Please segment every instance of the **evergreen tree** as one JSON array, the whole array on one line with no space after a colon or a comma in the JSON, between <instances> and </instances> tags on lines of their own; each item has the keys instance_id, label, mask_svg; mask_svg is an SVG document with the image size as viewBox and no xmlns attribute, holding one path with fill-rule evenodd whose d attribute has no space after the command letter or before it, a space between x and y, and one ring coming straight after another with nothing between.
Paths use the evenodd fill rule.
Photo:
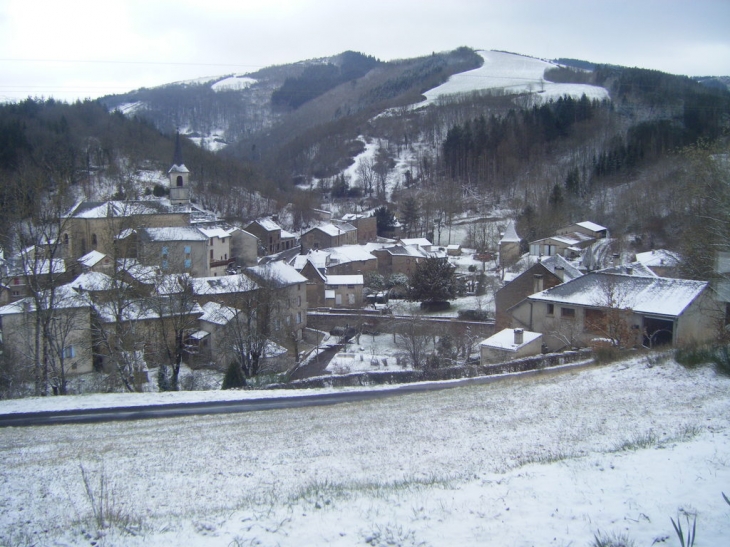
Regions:
<instances>
[{"instance_id":1,"label":"evergreen tree","mask_svg":"<svg viewBox=\"0 0 730 547\"><path fill-rule=\"evenodd\" d=\"M375 210L374 215L376 217L377 233L378 236L383 236L394 229L396 225L396 219L392 212L386 206L382 206Z\"/></svg>"},{"instance_id":2,"label":"evergreen tree","mask_svg":"<svg viewBox=\"0 0 730 547\"><path fill-rule=\"evenodd\" d=\"M566 178L565 184L567 192L572 196L576 196L580 195L580 178L578 168L574 167L575 168L571 169Z\"/></svg>"},{"instance_id":3,"label":"evergreen tree","mask_svg":"<svg viewBox=\"0 0 730 547\"><path fill-rule=\"evenodd\" d=\"M408 237L411 237L411 234L415 232L415 227L420 214L419 205L416 199L412 196L405 199L401 211L401 221Z\"/></svg>"},{"instance_id":4,"label":"evergreen tree","mask_svg":"<svg viewBox=\"0 0 730 547\"><path fill-rule=\"evenodd\" d=\"M457 291L455 279L455 267L446 260L439 258L428 258L418 264L411 279L408 297L409 301L420 301L426 303L443 302L456 299Z\"/></svg>"}]
</instances>

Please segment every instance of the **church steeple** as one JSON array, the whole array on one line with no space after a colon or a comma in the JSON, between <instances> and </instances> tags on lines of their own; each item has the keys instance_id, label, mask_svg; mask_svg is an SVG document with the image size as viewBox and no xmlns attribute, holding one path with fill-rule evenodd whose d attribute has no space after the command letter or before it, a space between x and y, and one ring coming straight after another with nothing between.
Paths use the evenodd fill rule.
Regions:
<instances>
[{"instance_id":1,"label":"church steeple","mask_svg":"<svg viewBox=\"0 0 730 547\"><path fill-rule=\"evenodd\" d=\"M182 150L179 131L176 135L175 148L173 159L173 164L168 172L169 180L170 200L173 205L189 204L189 184L188 186L189 171L184 165L182 157Z\"/></svg>"}]
</instances>

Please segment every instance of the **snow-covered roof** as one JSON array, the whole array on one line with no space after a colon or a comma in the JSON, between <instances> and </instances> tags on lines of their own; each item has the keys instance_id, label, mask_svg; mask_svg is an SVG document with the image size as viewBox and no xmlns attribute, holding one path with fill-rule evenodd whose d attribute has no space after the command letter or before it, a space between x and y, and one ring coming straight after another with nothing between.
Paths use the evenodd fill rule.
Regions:
<instances>
[{"instance_id":1,"label":"snow-covered roof","mask_svg":"<svg viewBox=\"0 0 730 547\"><path fill-rule=\"evenodd\" d=\"M543 334L535 332L523 330L522 335L522 344L515 344L515 329L507 328L480 342L480 346L485 346L498 349L516 351L522 347L535 340L540 338Z\"/></svg>"},{"instance_id":2,"label":"snow-covered roof","mask_svg":"<svg viewBox=\"0 0 730 547\"><path fill-rule=\"evenodd\" d=\"M202 306L203 314L199 319L203 321L220 325L226 325L236 316L238 312L234 307L226 306L216 302L208 302Z\"/></svg>"},{"instance_id":3,"label":"snow-covered roof","mask_svg":"<svg viewBox=\"0 0 730 547\"><path fill-rule=\"evenodd\" d=\"M189 171L185 165L183 164L175 164L169 169L168 173L189 173Z\"/></svg>"},{"instance_id":4,"label":"snow-covered roof","mask_svg":"<svg viewBox=\"0 0 730 547\"><path fill-rule=\"evenodd\" d=\"M637 313L677 317L708 287L708 282L700 281L657 277L651 278L597 272L582 276L544 291L531 295L529 300L551 302L590 307L606 307L608 301L612 300L621 309L630 309Z\"/></svg>"},{"instance_id":5,"label":"snow-covered roof","mask_svg":"<svg viewBox=\"0 0 730 547\"><path fill-rule=\"evenodd\" d=\"M407 239L400 239L399 242L406 246L413 245L411 246L426 247L430 247L433 245L428 239L424 238L409 238Z\"/></svg>"},{"instance_id":6,"label":"snow-covered roof","mask_svg":"<svg viewBox=\"0 0 730 547\"><path fill-rule=\"evenodd\" d=\"M87 272L80 275L69 284L73 288L78 290L93 291L108 291L117 288L128 287L126 283L117 280L116 285L114 279L106 274L98 272Z\"/></svg>"},{"instance_id":7,"label":"snow-covered roof","mask_svg":"<svg viewBox=\"0 0 730 547\"><path fill-rule=\"evenodd\" d=\"M645 265L638 262L634 262L629 264L624 264L599 270L602 273L623 274L632 276L649 277L659 277L658 275Z\"/></svg>"},{"instance_id":8,"label":"snow-covered roof","mask_svg":"<svg viewBox=\"0 0 730 547\"><path fill-rule=\"evenodd\" d=\"M56 274L61 274L66 272L65 260L58 258L50 260L46 259L40 259L36 261L33 257L29 257L25 260L15 259L12 262L13 266L10 269L8 275L13 276L26 276Z\"/></svg>"},{"instance_id":9,"label":"snow-covered roof","mask_svg":"<svg viewBox=\"0 0 730 547\"><path fill-rule=\"evenodd\" d=\"M560 275L555 270L559 268L563 268L563 280L568 281L574 279L583 275L581 271L560 255L555 255L541 259L542 265L552 273L556 275Z\"/></svg>"},{"instance_id":10,"label":"snow-covered roof","mask_svg":"<svg viewBox=\"0 0 730 547\"><path fill-rule=\"evenodd\" d=\"M67 309L88 307L92 304L87 297L78 293L69 285L63 285L56 288L53 294L48 291L41 294L42 300L46 302L46 307L50 307L50 300L52 295L53 296L52 309ZM27 312L34 312L36 309L36 300L32 297L27 297L4 306L0 307L0 316L5 315L12 315Z\"/></svg>"},{"instance_id":11,"label":"snow-covered roof","mask_svg":"<svg viewBox=\"0 0 730 547\"><path fill-rule=\"evenodd\" d=\"M364 279L363 275L326 275L326 283L329 285L364 285Z\"/></svg>"},{"instance_id":12,"label":"snow-covered roof","mask_svg":"<svg viewBox=\"0 0 730 547\"><path fill-rule=\"evenodd\" d=\"M319 230L330 236L338 236L344 233L347 233L357 229L357 228L347 223L343 222L337 225L330 223L323 223L308 230L303 234L306 234L315 230Z\"/></svg>"},{"instance_id":13,"label":"snow-covered roof","mask_svg":"<svg viewBox=\"0 0 730 547\"><path fill-rule=\"evenodd\" d=\"M181 227L169 227L147 228L140 228L138 231L141 238L150 241L156 241L160 242L171 241L204 241L208 239L199 228L183 226Z\"/></svg>"},{"instance_id":14,"label":"snow-covered roof","mask_svg":"<svg viewBox=\"0 0 730 547\"><path fill-rule=\"evenodd\" d=\"M218 227L209 228L201 227L196 228L204 235L209 238L217 237L222 239L230 237L230 232L222 228Z\"/></svg>"},{"instance_id":15,"label":"snow-covered roof","mask_svg":"<svg viewBox=\"0 0 730 547\"><path fill-rule=\"evenodd\" d=\"M85 255L78 259L78 262L84 266L90 268L98 263L106 257L106 255L98 251L94 250Z\"/></svg>"},{"instance_id":16,"label":"snow-covered roof","mask_svg":"<svg viewBox=\"0 0 730 547\"><path fill-rule=\"evenodd\" d=\"M280 238L285 239L296 239L296 235L283 229L281 229Z\"/></svg>"},{"instance_id":17,"label":"snow-covered roof","mask_svg":"<svg viewBox=\"0 0 730 547\"><path fill-rule=\"evenodd\" d=\"M575 225L596 232L604 231L608 229L603 226L597 224L590 221L583 221L581 222L575 223Z\"/></svg>"},{"instance_id":18,"label":"snow-covered roof","mask_svg":"<svg viewBox=\"0 0 730 547\"><path fill-rule=\"evenodd\" d=\"M258 289L258 286L255 282L248 277L242 274L194 278L190 278L190 281L195 295L227 294L246 292Z\"/></svg>"},{"instance_id":19,"label":"snow-covered roof","mask_svg":"<svg viewBox=\"0 0 730 547\"><path fill-rule=\"evenodd\" d=\"M636 261L648 267L677 267L681 261L679 254L668 250L660 249L636 254Z\"/></svg>"},{"instance_id":20,"label":"snow-covered roof","mask_svg":"<svg viewBox=\"0 0 730 547\"><path fill-rule=\"evenodd\" d=\"M301 275L296 269L282 261L278 261L269 263L265 265L256 266L245 269L255 277L261 279L270 280L280 285L285 286L307 282L307 278Z\"/></svg>"},{"instance_id":21,"label":"snow-covered roof","mask_svg":"<svg viewBox=\"0 0 730 547\"><path fill-rule=\"evenodd\" d=\"M269 218L261 218L263 219L258 219L249 224L249 226L254 223L259 225L267 231L277 231L282 229L276 222Z\"/></svg>"},{"instance_id":22,"label":"snow-covered roof","mask_svg":"<svg viewBox=\"0 0 730 547\"><path fill-rule=\"evenodd\" d=\"M392 255L409 256L417 258L425 258L429 256L425 251L418 247L412 246L395 245L383 248L382 250L387 252Z\"/></svg>"},{"instance_id":23,"label":"snow-covered roof","mask_svg":"<svg viewBox=\"0 0 730 547\"><path fill-rule=\"evenodd\" d=\"M190 338L198 341L203 339L209 336L210 334L209 332L202 330L200 330L195 332L190 335Z\"/></svg>"},{"instance_id":24,"label":"snow-covered roof","mask_svg":"<svg viewBox=\"0 0 730 547\"><path fill-rule=\"evenodd\" d=\"M127 272L132 278L141 283L146 284L150 284L154 282L159 272L157 266L141 265L137 259L130 258L118 259L118 267L119 269Z\"/></svg>"},{"instance_id":25,"label":"snow-covered roof","mask_svg":"<svg viewBox=\"0 0 730 547\"><path fill-rule=\"evenodd\" d=\"M127 201L112 200L103 202L87 201L83 201L76 204L68 213L67 217L92 219L93 218L122 217L134 215L139 215L162 214L179 212L179 208L172 207L168 202L153 200Z\"/></svg>"},{"instance_id":26,"label":"snow-covered roof","mask_svg":"<svg viewBox=\"0 0 730 547\"><path fill-rule=\"evenodd\" d=\"M506 229L500 240L500 243L506 243L515 242L519 243L521 240L516 231L515 225L515 221L510 221L508 224Z\"/></svg>"},{"instance_id":27,"label":"snow-covered roof","mask_svg":"<svg viewBox=\"0 0 730 547\"><path fill-rule=\"evenodd\" d=\"M290 261L290 265L300 272L308 262L311 262L315 268L323 268L327 267L330 255L330 251L316 250L312 250L305 254L299 254Z\"/></svg>"}]
</instances>

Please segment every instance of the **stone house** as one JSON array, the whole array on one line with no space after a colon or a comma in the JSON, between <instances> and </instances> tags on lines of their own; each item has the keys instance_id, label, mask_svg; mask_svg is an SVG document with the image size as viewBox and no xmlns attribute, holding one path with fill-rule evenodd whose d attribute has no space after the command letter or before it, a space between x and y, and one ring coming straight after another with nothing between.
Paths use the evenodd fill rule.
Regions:
<instances>
[{"instance_id":1,"label":"stone house","mask_svg":"<svg viewBox=\"0 0 730 547\"><path fill-rule=\"evenodd\" d=\"M699 281L597 272L579 277L546 290L531 295L510 309L513 327L543 333L546 346L552 351L573 347L589 346L596 338L626 347L669 344L678 345L706 342L713 339L718 331L721 313L708 288L708 282Z\"/></svg>"},{"instance_id":2,"label":"stone house","mask_svg":"<svg viewBox=\"0 0 730 547\"><path fill-rule=\"evenodd\" d=\"M415 270L418 263L426 259L430 255L425 251L415 246L392 245L394 246L371 250L378 260L378 272L386 278L393 274L399 273L410 277Z\"/></svg>"},{"instance_id":3,"label":"stone house","mask_svg":"<svg viewBox=\"0 0 730 547\"><path fill-rule=\"evenodd\" d=\"M57 381L68 375L87 373L93 371L93 362L91 336L91 303L89 299L79 294L68 285L56 287L51 301L51 292L47 293L49 302L46 309L42 311L41 321L48 319L48 333L45 344L49 373ZM36 359L41 360L42 356L37 356L35 350L37 307L34 297L26 297L20 300L0 307L0 329L3 352L11 354L22 365L31 368Z\"/></svg>"},{"instance_id":4,"label":"stone house","mask_svg":"<svg viewBox=\"0 0 730 547\"><path fill-rule=\"evenodd\" d=\"M540 259L525 271L495 292L495 313L496 329L502 329L508 327L511 323L511 314L507 311L530 295L553 287L582 275L580 271L559 255Z\"/></svg>"},{"instance_id":5,"label":"stone house","mask_svg":"<svg viewBox=\"0 0 730 547\"><path fill-rule=\"evenodd\" d=\"M363 304L363 293L364 279L362 275L327 275L325 281L325 288L324 293L325 306L336 308L347 308L354 309L361 308Z\"/></svg>"},{"instance_id":6,"label":"stone house","mask_svg":"<svg viewBox=\"0 0 730 547\"><path fill-rule=\"evenodd\" d=\"M282 229L275 221L270 218L263 218L254 221L245 226L245 231L257 237L260 243L259 254L264 255L269 254L273 254L296 247L296 236Z\"/></svg>"},{"instance_id":7,"label":"stone house","mask_svg":"<svg viewBox=\"0 0 730 547\"><path fill-rule=\"evenodd\" d=\"M332 223L325 223L305 231L300 238L300 242L303 253L310 250L316 250L347 245L353 245L358 243L358 229L349 223L336 221Z\"/></svg>"},{"instance_id":8,"label":"stone house","mask_svg":"<svg viewBox=\"0 0 730 547\"><path fill-rule=\"evenodd\" d=\"M542 350L542 334L535 332L526 331L520 328L511 329L507 328L500 331L480 343L480 364L485 365L504 362L534 355L540 354Z\"/></svg>"},{"instance_id":9,"label":"stone house","mask_svg":"<svg viewBox=\"0 0 730 547\"><path fill-rule=\"evenodd\" d=\"M302 339L303 332L307 325L307 278L303 276L291 266L283 262L280 261L245 269L244 274L252 279L259 285L273 291L274 296L273 317L273 339L278 343L288 349L296 349L297 342Z\"/></svg>"},{"instance_id":10,"label":"stone house","mask_svg":"<svg viewBox=\"0 0 730 547\"><path fill-rule=\"evenodd\" d=\"M377 241L377 219L373 216L368 216L361 214L350 213L343 216L341 220L355 227L357 231L357 243L361 244Z\"/></svg>"},{"instance_id":11,"label":"stone house","mask_svg":"<svg viewBox=\"0 0 730 547\"><path fill-rule=\"evenodd\" d=\"M209 260L209 238L196 228L185 225L184 227L144 228L136 230L137 238L137 257L141 264L159 266L163 273L187 273L195 277L208 277L214 271ZM221 271L225 273L225 265ZM216 264L215 260L212 264Z\"/></svg>"}]
</instances>

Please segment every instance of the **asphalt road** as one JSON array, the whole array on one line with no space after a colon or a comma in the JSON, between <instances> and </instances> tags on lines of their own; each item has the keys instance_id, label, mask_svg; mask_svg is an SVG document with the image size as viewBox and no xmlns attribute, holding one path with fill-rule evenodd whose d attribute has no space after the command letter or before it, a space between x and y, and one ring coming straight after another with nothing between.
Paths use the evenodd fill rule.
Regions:
<instances>
[{"instance_id":1,"label":"asphalt road","mask_svg":"<svg viewBox=\"0 0 730 547\"><path fill-rule=\"evenodd\" d=\"M0 427L18 427L52 425L95 423L181 417L194 415L225 414L330 405L379 399L413 393L419 393L489 383L528 376L543 375L551 375L581 368L596 366L591 363L578 363L557 368L525 372L518 375L496 375L441 382L425 382L400 385L391 389L346 391L342 392L285 397L224 401L94 409L86 409L46 412L4 414L0 415Z\"/></svg>"}]
</instances>

